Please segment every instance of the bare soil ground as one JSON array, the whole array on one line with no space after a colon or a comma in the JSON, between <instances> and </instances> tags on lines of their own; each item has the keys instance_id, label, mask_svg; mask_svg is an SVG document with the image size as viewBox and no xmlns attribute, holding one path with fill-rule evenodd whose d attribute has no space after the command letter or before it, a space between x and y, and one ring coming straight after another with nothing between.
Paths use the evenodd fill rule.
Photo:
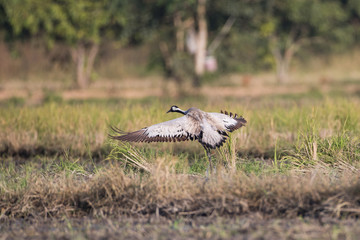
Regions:
<instances>
[{"instance_id":1,"label":"bare soil ground","mask_svg":"<svg viewBox=\"0 0 360 240\"><path fill-rule=\"evenodd\" d=\"M138 99L148 97L175 97L179 95L178 87L172 81L167 81L160 77L153 77L141 79L136 78L124 79L120 81L108 80L103 80L93 83L88 89L64 88L61 84L54 82L38 82L38 83L18 81L13 81L2 83L0 89L0 101L15 97L27 99L29 103L40 103L44 97L47 91L54 91L61 97L66 100L77 99L102 99L111 98ZM303 83L299 82L291 84L279 85L272 79L266 79L268 76L255 76L251 77L247 76L235 75L220 81L223 84L216 84L206 85L198 89L194 89L190 84L185 84L183 89L187 94L204 96L218 98L230 97L234 98L245 97L259 97L277 95L300 94L315 90L324 93L340 89L351 94L360 93L360 85L356 82L344 82L333 80L326 78L322 78L312 83Z\"/></svg>"},{"instance_id":2,"label":"bare soil ground","mask_svg":"<svg viewBox=\"0 0 360 240\"><path fill-rule=\"evenodd\" d=\"M17 239L21 238L32 239L351 239L358 239L360 232L360 222L354 219L343 220L330 218L319 220L308 218L298 218L288 219L274 218L268 219L261 216L261 214L253 214L245 216L241 216L234 218L223 218L214 216L209 218L202 217L192 218L180 218L173 220L152 217L146 218L90 218L68 219L64 217L63 219L31 220L26 221L19 219L5 223L0 224L0 239Z\"/></svg>"}]
</instances>

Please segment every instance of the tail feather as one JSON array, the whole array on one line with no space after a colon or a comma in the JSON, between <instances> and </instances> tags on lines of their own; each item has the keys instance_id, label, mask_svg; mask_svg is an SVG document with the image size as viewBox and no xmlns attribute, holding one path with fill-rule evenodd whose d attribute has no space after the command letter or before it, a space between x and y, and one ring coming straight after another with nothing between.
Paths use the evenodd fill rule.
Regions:
<instances>
[{"instance_id":1,"label":"tail feather","mask_svg":"<svg viewBox=\"0 0 360 240\"><path fill-rule=\"evenodd\" d=\"M228 128L231 130L229 131L233 131L240 128L240 127L245 126L245 125L247 122L241 115L240 118L236 112L235 115L231 112L229 113L226 111L223 112L222 109L220 112L223 114L227 115L236 120L237 122L238 123L234 125Z\"/></svg>"}]
</instances>

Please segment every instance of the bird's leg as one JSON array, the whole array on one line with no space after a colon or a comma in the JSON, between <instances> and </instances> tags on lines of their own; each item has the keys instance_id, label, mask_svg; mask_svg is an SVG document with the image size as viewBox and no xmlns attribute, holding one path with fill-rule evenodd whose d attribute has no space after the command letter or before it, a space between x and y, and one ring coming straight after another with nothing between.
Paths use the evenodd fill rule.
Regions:
<instances>
[{"instance_id":1,"label":"bird's leg","mask_svg":"<svg viewBox=\"0 0 360 240\"><path fill-rule=\"evenodd\" d=\"M210 173L212 173L213 170L212 166L211 155L210 149L206 149L207 154L209 162Z\"/></svg>"},{"instance_id":2,"label":"bird's leg","mask_svg":"<svg viewBox=\"0 0 360 240\"><path fill-rule=\"evenodd\" d=\"M216 174L216 163L213 168L212 163L210 148L209 150L208 148L207 154L209 161L210 173L212 174Z\"/></svg>"},{"instance_id":3,"label":"bird's leg","mask_svg":"<svg viewBox=\"0 0 360 240\"><path fill-rule=\"evenodd\" d=\"M204 146L204 148L206 152L209 162L209 164L206 171L206 177L208 178L211 173L212 175L213 170L212 167L211 154L210 149Z\"/></svg>"}]
</instances>

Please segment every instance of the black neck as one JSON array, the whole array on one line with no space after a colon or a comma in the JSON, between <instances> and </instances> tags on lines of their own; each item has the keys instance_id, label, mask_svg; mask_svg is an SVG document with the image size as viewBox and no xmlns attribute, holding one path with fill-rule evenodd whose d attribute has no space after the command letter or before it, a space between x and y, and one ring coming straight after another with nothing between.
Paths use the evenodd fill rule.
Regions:
<instances>
[{"instance_id":1,"label":"black neck","mask_svg":"<svg viewBox=\"0 0 360 240\"><path fill-rule=\"evenodd\" d=\"M177 112L180 113L184 115L186 114L186 112L180 109L177 109L173 112Z\"/></svg>"}]
</instances>

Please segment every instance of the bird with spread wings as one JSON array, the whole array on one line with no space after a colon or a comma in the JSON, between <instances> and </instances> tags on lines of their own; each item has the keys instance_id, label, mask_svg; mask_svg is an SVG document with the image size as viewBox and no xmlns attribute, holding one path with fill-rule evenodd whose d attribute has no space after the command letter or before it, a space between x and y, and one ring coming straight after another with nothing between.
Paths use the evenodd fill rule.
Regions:
<instances>
[{"instance_id":1,"label":"bird with spread wings","mask_svg":"<svg viewBox=\"0 0 360 240\"><path fill-rule=\"evenodd\" d=\"M247 122L241 115L239 118L237 114L228 113L227 111L219 113L210 112L205 112L196 108L190 108L185 111L174 105L170 109L168 112L177 112L183 114L184 116L171 120L160 123L132 132L125 132L117 128L113 127L112 128L114 132L121 135L110 135L111 138L116 140L128 142L171 142L193 140L198 140L201 145L205 148L209 161L209 168L212 169L211 156L210 149L214 149L222 146L229 136L228 136L227 132L232 132L244 126Z\"/></svg>"}]
</instances>

